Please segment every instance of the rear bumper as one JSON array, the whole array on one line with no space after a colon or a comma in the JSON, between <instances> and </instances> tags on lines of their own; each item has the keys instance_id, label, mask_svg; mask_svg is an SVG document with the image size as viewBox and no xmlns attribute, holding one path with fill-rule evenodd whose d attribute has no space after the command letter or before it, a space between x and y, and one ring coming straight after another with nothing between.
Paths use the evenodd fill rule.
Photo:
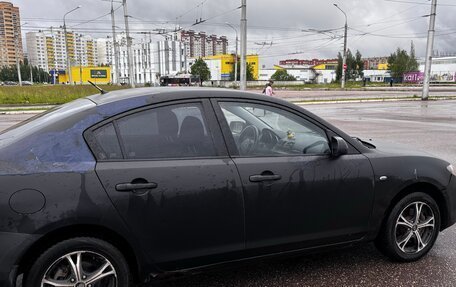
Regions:
<instances>
[{"instance_id":1,"label":"rear bumper","mask_svg":"<svg viewBox=\"0 0 456 287\"><path fill-rule=\"evenodd\" d=\"M15 286L15 281L17 274L18 265L19 260L24 253L35 241L40 236L27 234L7 232L0 232L0 286L4 286L11 287Z\"/></svg>"}]
</instances>

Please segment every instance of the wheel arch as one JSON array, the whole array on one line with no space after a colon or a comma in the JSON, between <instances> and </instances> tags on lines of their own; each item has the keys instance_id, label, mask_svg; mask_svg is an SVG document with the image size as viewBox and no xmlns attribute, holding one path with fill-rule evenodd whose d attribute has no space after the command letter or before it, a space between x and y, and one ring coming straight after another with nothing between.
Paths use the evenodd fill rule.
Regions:
<instances>
[{"instance_id":1,"label":"wheel arch","mask_svg":"<svg viewBox=\"0 0 456 287\"><path fill-rule=\"evenodd\" d=\"M61 241L76 237L91 237L103 240L115 246L125 257L134 281L137 282L141 280L141 260L130 243L126 239L116 232L104 226L81 224L62 227L54 230L48 233L43 236L29 247L26 252L22 255L17 264L19 267L17 274L21 274L30 268L36 258L41 255L44 251Z\"/></svg>"},{"instance_id":2,"label":"wheel arch","mask_svg":"<svg viewBox=\"0 0 456 287\"><path fill-rule=\"evenodd\" d=\"M437 204L439 208L441 225L440 230L445 229L448 225L449 221L448 216L448 208L445 202L445 198L443 194L439 188L435 185L431 183L427 182L416 182L402 188L393 198L390 203L383 216L382 223L381 227L384 225L391 211L398 202L406 196L415 192L421 192L426 194L433 198Z\"/></svg>"}]
</instances>

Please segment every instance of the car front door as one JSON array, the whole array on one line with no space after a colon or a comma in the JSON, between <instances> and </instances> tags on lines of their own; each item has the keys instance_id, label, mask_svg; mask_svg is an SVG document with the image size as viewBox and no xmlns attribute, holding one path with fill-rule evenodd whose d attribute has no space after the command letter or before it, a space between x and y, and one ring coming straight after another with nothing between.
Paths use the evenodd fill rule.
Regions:
<instances>
[{"instance_id":1,"label":"car front door","mask_svg":"<svg viewBox=\"0 0 456 287\"><path fill-rule=\"evenodd\" d=\"M216 109L225 137L229 145L231 154L240 174L244 190L246 216L246 245L247 249L286 245L293 249L360 239L366 233L373 200L373 171L367 158L353 149L348 154L338 157L331 156L327 130L317 122L296 111L280 106L255 102L245 102L221 100L212 102Z\"/></svg>"},{"instance_id":2,"label":"car front door","mask_svg":"<svg viewBox=\"0 0 456 287\"><path fill-rule=\"evenodd\" d=\"M229 158L210 103L205 101L191 101L152 107L118 116L114 119L94 127L90 132L89 140L98 159L96 171L113 203L128 225L132 233L145 248L152 259L163 269L178 269L211 263L215 256L221 256L216 260L223 260L223 254L244 249L244 216L242 186L233 161Z\"/></svg>"}]
</instances>

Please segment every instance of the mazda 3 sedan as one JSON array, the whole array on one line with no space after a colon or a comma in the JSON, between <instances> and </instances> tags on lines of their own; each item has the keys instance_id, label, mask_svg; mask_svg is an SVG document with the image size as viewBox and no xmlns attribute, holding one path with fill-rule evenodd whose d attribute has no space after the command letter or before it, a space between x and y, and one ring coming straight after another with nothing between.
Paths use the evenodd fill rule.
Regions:
<instances>
[{"instance_id":1,"label":"mazda 3 sedan","mask_svg":"<svg viewBox=\"0 0 456 287\"><path fill-rule=\"evenodd\" d=\"M421 258L431 249L440 231L453 225L456 215L456 169L448 162L418 152L378 146L350 136L302 108L276 98L230 90L189 88L146 88L118 91L87 97L56 108L0 133L0 286L15 286L18 276L25 287L80 286L132 286L168 275L199 271L207 268L259 258L297 253L373 241L384 254L394 260L408 262Z\"/></svg>"}]
</instances>

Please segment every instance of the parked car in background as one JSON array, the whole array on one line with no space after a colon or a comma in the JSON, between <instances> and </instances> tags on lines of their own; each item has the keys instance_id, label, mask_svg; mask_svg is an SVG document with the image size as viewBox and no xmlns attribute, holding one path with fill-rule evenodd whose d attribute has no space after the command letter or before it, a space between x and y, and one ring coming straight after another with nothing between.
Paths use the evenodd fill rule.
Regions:
<instances>
[{"instance_id":1,"label":"parked car in background","mask_svg":"<svg viewBox=\"0 0 456 287\"><path fill-rule=\"evenodd\" d=\"M33 83L29 81L22 81L22 85L25 86L29 86L33 85Z\"/></svg>"},{"instance_id":2,"label":"parked car in background","mask_svg":"<svg viewBox=\"0 0 456 287\"><path fill-rule=\"evenodd\" d=\"M18 85L18 83L13 81L5 81L4 84L6 86L14 86Z\"/></svg>"},{"instance_id":3,"label":"parked car in background","mask_svg":"<svg viewBox=\"0 0 456 287\"><path fill-rule=\"evenodd\" d=\"M54 109L0 133L0 286L13 286L18 275L23 274L24 287L47 286L113 286L126 287L172 274L190 273L225 264L278 255L301 253L374 241L379 249L392 260L407 262L418 260L429 252L441 231L454 224L456 217L456 171L450 163L422 153L382 147L350 136L329 123L300 107L276 98L230 90L190 88L146 88L111 92L77 100Z\"/></svg>"}]
</instances>

